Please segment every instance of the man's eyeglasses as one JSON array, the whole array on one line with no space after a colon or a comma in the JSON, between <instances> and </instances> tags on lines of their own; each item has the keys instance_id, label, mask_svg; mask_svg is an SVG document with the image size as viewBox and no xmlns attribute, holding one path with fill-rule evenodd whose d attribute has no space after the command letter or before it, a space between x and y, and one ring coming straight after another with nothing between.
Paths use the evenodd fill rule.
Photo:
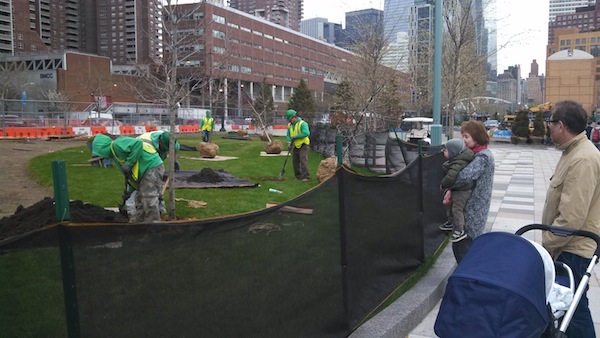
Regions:
<instances>
[{"instance_id":1,"label":"man's eyeglasses","mask_svg":"<svg viewBox=\"0 0 600 338\"><path fill-rule=\"evenodd\" d=\"M556 124L561 121L559 120L549 120L549 123L554 124Z\"/></svg>"}]
</instances>

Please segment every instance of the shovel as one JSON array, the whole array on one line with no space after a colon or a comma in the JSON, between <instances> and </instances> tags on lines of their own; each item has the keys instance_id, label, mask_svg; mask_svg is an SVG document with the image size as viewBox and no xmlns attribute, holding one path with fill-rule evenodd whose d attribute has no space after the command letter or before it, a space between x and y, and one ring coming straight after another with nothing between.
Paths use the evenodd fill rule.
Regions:
<instances>
[{"instance_id":1,"label":"shovel","mask_svg":"<svg viewBox=\"0 0 600 338\"><path fill-rule=\"evenodd\" d=\"M293 142L290 142L290 144L288 147L288 152L285 158L283 166L279 175L278 178L279 181L283 180L283 178L285 171L285 167L287 163L287 161L290 155L292 148Z\"/></svg>"},{"instance_id":2,"label":"shovel","mask_svg":"<svg viewBox=\"0 0 600 338\"><path fill-rule=\"evenodd\" d=\"M127 212L126 201L130 198L131 194L129 191L129 184L127 178L125 178L125 187L124 192L122 196L122 203L118 203L118 209L121 214L127 217L128 216Z\"/></svg>"}]
</instances>

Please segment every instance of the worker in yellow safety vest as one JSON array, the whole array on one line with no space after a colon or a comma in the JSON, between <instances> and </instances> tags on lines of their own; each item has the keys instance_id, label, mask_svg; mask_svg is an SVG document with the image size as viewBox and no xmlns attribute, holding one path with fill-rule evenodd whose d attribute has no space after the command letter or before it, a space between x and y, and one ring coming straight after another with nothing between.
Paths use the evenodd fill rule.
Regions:
<instances>
[{"instance_id":1,"label":"worker in yellow safety vest","mask_svg":"<svg viewBox=\"0 0 600 338\"><path fill-rule=\"evenodd\" d=\"M202 130L203 134L203 141L206 142L211 142L212 136L212 132L214 125L214 118L212 118L210 109L206 111L206 115L200 122L200 129Z\"/></svg>"},{"instance_id":2,"label":"worker in yellow safety vest","mask_svg":"<svg viewBox=\"0 0 600 338\"><path fill-rule=\"evenodd\" d=\"M287 139L290 144L289 148L292 152L294 172L296 179L308 182L310 178L308 163L308 156L310 140L310 132L308 124L300 118L295 110L290 109L286 113L286 117L288 121L287 136L286 134Z\"/></svg>"}]
</instances>

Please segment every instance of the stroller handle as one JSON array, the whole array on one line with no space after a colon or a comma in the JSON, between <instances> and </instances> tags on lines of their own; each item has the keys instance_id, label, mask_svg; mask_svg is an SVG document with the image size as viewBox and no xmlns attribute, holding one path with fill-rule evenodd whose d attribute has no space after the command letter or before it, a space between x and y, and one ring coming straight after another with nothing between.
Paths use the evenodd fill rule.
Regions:
<instances>
[{"instance_id":1,"label":"stroller handle","mask_svg":"<svg viewBox=\"0 0 600 338\"><path fill-rule=\"evenodd\" d=\"M554 235L563 237L570 236L581 236L586 237L592 239L596 242L596 249L594 255L600 258L600 236L594 233L589 231L573 229L569 228L552 226L541 224L531 224L523 227L517 230L515 234L520 235L528 231L533 230L538 230L549 231Z\"/></svg>"}]
</instances>

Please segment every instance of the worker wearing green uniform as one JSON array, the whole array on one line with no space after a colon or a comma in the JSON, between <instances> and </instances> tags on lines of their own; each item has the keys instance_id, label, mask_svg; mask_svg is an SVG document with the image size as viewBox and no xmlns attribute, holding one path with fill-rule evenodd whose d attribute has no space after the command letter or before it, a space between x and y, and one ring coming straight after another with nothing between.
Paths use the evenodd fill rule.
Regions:
<instances>
[{"instance_id":1,"label":"worker wearing green uniform","mask_svg":"<svg viewBox=\"0 0 600 338\"><path fill-rule=\"evenodd\" d=\"M170 132L166 131L155 131L142 134L136 138L143 140L143 147L146 152L157 152L162 160L164 161L169 154L170 144ZM162 192L163 188L159 189L159 209L161 214L166 214L167 211ZM176 138L175 140L174 169L176 172L180 170L180 165L177 159L177 153L180 149L180 145Z\"/></svg>"},{"instance_id":2,"label":"worker wearing green uniform","mask_svg":"<svg viewBox=\"0 0 600 338\"><path fill-rule=\"evenodd\" d=\"M310 140L310 132L308 124L300 118L295 110L290 109L286 113L286 117L288 121L287 136L286 134L287 139L291 144L292 157L293 161L294 172L296 179L308 182L310 178L308 163L308 155Z\"/></svg>"},{"instance_id":3,"label":"worker wearing green uniform","mask_svg":"<svg viewBox=\"0 0 600 338\"><path fill-rule=\"evenodd\" d=\"M130 186L137 191L135 205L140 207L132 215L129 221L133 223L142 222L146 223L155 222L160 222L159 201L158 195L163 183L162 178L164 171L164 164L157 151L153 152L144 151L143 146L143 141L137 138L125 137L120 137L113 141L110 137L101 134L97 134L92 143L92 151L93 155L112 159L123 173Z\"/></svg>"},{"instance_id":4,"label":"worker wearing green uniform","mask_svg":"<svg viewBox=\"0 0 600 338\"><path fill-rule=\"evenodd\" d=\"M169 154L170 146L170 132L166 131L155 131L151 132L148 132L136 137L144 142L144 150L150 149L150 150L154 149L159 154L160 158L164 161ZM175 171L178 171L180 168L179 164L177 160L177 153L180 149L180 145L177 139L174 140L175 146L175 157L174 159Z\"/></svg>"}]
</instances>

